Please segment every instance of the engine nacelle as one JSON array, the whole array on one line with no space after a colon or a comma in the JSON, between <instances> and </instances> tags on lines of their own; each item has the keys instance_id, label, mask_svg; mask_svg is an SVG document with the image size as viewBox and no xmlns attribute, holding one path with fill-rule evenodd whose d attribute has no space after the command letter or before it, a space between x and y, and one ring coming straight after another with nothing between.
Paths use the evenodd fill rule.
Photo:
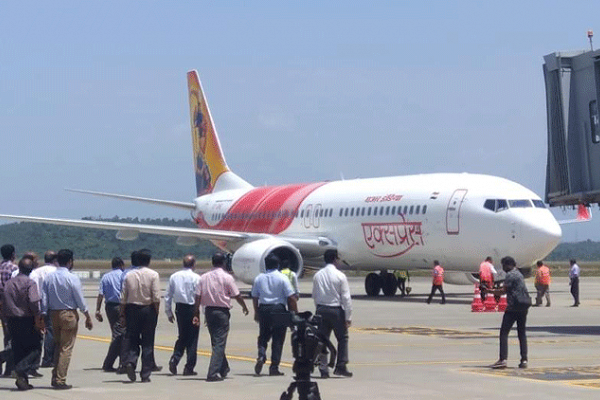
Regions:
<instances>
[{"instance_id":1,"label":"engine nacelle","mask_svg":"<svg viewBox=\"0 0 600 400\"><path fill-rule=\"evenodd\" d=\"M472 285L480 282L472 273L468 272L446 271L444 274L444 282L449 284L464 285Z\"/></svg>"},{"instance_id":2,"label":"engine nacelle","mask_svg":"<svg viewBox=\"0 0 600 400\"><path fill-rule=\"evenodd\" d=\"M267 238L247 243L242 246L233 254L232 261L232 269L236 277L245 283L252 284L257 275L265 271L265 258L270 254L274 253L282 260L286 259L290 261L290 269L300 276L303 268L303 260L299 250L286 241L274 238Z\"/></svg>"}]
</instances>

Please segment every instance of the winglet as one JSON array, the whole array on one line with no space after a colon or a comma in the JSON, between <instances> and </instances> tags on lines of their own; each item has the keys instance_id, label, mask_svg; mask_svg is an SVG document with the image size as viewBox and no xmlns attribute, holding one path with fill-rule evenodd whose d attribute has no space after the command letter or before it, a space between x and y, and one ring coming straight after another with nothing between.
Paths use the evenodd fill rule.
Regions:
<instances>
[{"instance_id":1,"label":"winglet","mask_svg":"<svg viewBox=\"0 0 600 400\"><path fill-rule=\"evenodd\" d=\"M187 73L192 136L197 194L199 196L212 192L216 182L220 175L230 170L225 160L208 105L201 86L197 71L194 70Z\"/></svg>"}]
</instances>

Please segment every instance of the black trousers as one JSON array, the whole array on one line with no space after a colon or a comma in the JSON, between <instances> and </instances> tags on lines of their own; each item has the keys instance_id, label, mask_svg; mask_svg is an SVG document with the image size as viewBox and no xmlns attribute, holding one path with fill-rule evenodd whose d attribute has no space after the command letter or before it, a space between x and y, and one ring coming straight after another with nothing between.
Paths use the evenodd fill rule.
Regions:
<instances>
[{"instance_id":1,"label":"black trousers","mask_svg":"<svg viewBox=\"0 0 600 400\"><path fill-rule=\"evenodd\" d=\"M11 341L16 373L23 378L27 378L27 373L37 368L37 364L41 353L41 349L42 337L40 332L35 328L34 317L8 317L6 320L11 336Z\"/></svg>"},{"instance_id":2,"label":"black trousers","mask_svg":"<svg viewBox=\"0 0 600 400\"><path fill-rule=\"evenodd\" d=\"M517 330L520 347L521 360L528 360L527 352L528 354L526 331L526 322L528 310L521 311L506 311L504 314L500 330L500 353L499 360L506 360L508 356L508 336L511 329L515 322L517 323Z\"/></svg>"},{"instance_id":3,"label":"black trousers","mask_svg":"<svg viewBox=\"0 0 600 400\"><path fill-rule=\"evenodd\" d=\"M205 307L205 317L211 340L212 353L207 376L209 378L214 378L219 374L224 377L228 374L230 369L226 356L225 351L230 324L230 311L228 308L216 307Z\"/></svg>"},{"instance_id":4,"label":"black trousers","mask_svg":"<svg viewBox=\"0 0 600 400\"><path fill-rule=\"evenodd\" d=\"M315 314L321 316L321 323L319 327L319 332L329 339L332 329L337 341L337 355L336 368L344 369L349 360L348 342L349 338L346 322L345 311L340 307L317 305ZM322 370L327 370L322 362L320 368Z\"/></svg>"},{"instance_id":5,"label":"black trousers","mask_svg":"<svg viewBox=\"0 0 600 400\"><path fill-rule=\"evenodd\" d=\"M52 321L48 313L44 317L45 328L45 332L43 340L43 356L40 363L44 366L49 366L53 364L55 344L54 339L54 334L53 330Z\"/></svg>"},{"instance_id":6,"label":"black trousers","mask_svg":"<svg viewBox=\"0 0 600 400\"><path fill-rule=\"evenodd\" d=\"M9 376L14 369L14 360L11 341L11 335L8 326L7 319L3 317L0 317L2 323L3 337L4 350L0 354L0 358L5 362L5 366L4 375Z\"/></svg>"},{"instance_id":7,"label":"black trousers","mask_svg":"<svg viewBox=\"0 0 600 400\"><path fill-rule=\"evenodd\" d=\"M135 366L140 355L140 346L141 348L141 358L142 366L140 375L142 379L150 377L154 364L154 354L153 350L155 331L157 320L157 315L156 310L153 305L143 305L127 304L125 308L126 328L125 342L126 350L126 355L125 364L131 364Z\"/></svg>"},{"instance_id":8,"label":"black trousers","mask_svg":"<svg viewBox=\"0 0 600 400\"><path fill-rule=\"evenodd\" d=\"M196 326L192 323L194 315L194 305L190 305L182 303L176 303L175 315L176 317L178 329L178 338L174 346L174 350L170 360L170 363L178 364L183 356L184 352L187 353L187 359L184 367L186 371L193 371L196 365L197 359L197 349L199 333L199 326Z\"/></svg>"},{"instance_id":9,"label":"black trousers","mask_svg":"<svg viewBox=\"0 0 600 400\"><path fill-rule=\"evenodd\" d=\"M576 278L572 278L570 282L571 286L570 291L573 297L574 301L574 305L578 305L580 304L579 299L579 277L574 277Z\"/></svg>"},{"instance_id":10,"label":"black trousers","mask_svg":"<svg viewBox=\"0 0 600 400\"><path fill-rule=\"evenodd\" d=\"M443 290L443 286L441 285L432 285L431 292L427 300L428 305L430 302L431 304L432 298L436 290L440 290L438 291L440 292L442 297L441 304L445 304L445 294Z\"/></svg>"},{"instance_id":11,"label":"black trousers","mask_svg":"<svg viewBox=\"0 0 600 400\"><path fill-rule=\"evenodd\" d=\"M277 318L274 314L286 313L286 309L283 304L267 305L264 304L259 306L258 312L259 318L258 354L259 358L266 360L266 350L269 340L272 339L271 350L271 364L270 368L274 370L278 369L281 359L282 352L286 334L287 326L279 321L283 318Z\"/></svg>"},{"instance_id":12,"label":"black trousers","mask_svg":"<svg viewBox=\"0 0 600 400\"><path fill-rule=\"evenodd\" d=\"M123 345L125 334L125 329L120 320L120 303L107 302L105 305L105 310L111 330L111 342L102 366L103 369L109 369L113 367L118 356L119 359L119 367L123 367L125 356L125 349Z\"/></svg>"}]
</instances>

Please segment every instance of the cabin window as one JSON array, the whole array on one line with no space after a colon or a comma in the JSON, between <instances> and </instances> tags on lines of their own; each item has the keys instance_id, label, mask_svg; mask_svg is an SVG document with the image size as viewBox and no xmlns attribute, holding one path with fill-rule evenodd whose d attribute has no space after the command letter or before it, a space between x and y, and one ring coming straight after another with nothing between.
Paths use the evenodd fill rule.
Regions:
<instances>
[{"instance_id":1,"label":"cabin window","mask_svg":"<svg viewBox=\"0 0 600 400\"><path fill-rule=\"evenodd\" d=\"M423 205L422 212L423 216L425 213L426 215L427 205Z\"/></svg>"},{"instance_id":2,"label":"cabin window","mask_svg":"<svg viewBox=\"0 0 600 400\"><path fill-rule=\"evenodd\" d=\"M368 207L367 210L367 216L370 216L371 214L371 207Z\"/></svg>"},{"instance_id":3,"label":"cabin window","mask_svg":"<svg viewBox=\"0 0 600 400\"><path fill-rule=\"evenodd\" d=\"M414 206L411 205L409 210L409 214L412 215L414 210Z\"/></svg>"},{"instance_id":4,"label":"cabin window","mask_svg":"<svg viewBox=\"0 0 600 400\"><path fill-rule=\"evenodd\" d=\"M389 215L390 211L390 207L389 205L386 209L386 215Z\"/></svg>"},{"instance_id":5,"label":"cabin window","mask_svg":"<svg viewBox=\"0 0 600 400\"><path fill-rule=\"evenodd\" d=\"M420 213L420 205L417 205L416 208L415 213L418 214Z\"/></svg>"},{"instance_id":6,"label":"cabin window","mask_svg":"<svg viewBox=\"0 0 600 400\"><path fill-rule=\"evenodd\" d=\"M391 210L391 214L394 215L396 211L396 206L393 206Z\"/></svg>"},{"instance_id":7,"label":"cabin window","mask_svg":"<svg viewBox=\"0 0 600 400\"><path fill-rule=\"evenodd\" d=\"M376 207L374 207L373 210L373 215L376 216L377 214L377 212L378 208Z\"/></svg>"}]
</instances>

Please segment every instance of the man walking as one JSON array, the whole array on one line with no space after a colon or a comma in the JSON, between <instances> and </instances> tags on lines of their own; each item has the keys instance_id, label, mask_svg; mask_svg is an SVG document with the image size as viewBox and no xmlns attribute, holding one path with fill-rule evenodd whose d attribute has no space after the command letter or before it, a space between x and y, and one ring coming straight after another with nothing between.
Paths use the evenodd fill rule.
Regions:
<instances>
[{"instance_id":1,"label":"man walking","mask_svg":"<svg viewBox=\"0 0 600 400\"><path fill-rule=\"evenodd\" d=\"M44 265L34 269L29 276L33 280L35 281L41 298L42 294L43 283L48 275L56 271L58 263L57 262L57 255L55 251L49 250L44 255ZM47 315L43 315L45 328L43 343L43 356L41 360L41 367L44 368L53 367L54 349L54 338L52 325L50 317Z\"/></svg>"},{"instance_id":2,"label":"man walking","mask_svg":"<svg viewBox=\"0 0 600 400\"><path fill-rule=\"evenodd\" d=\"M542 297L546 297L546 307L550 307L551 303L550 300L549 289L549 285L551 282L550 270L542 261L538 261L537 264L538 270L537 268L535 279L535 286L537 293L536 298L536 302L534 306L537 307L542 304Z\"/></svg>"},{"instance_id":3,"label":"man walking","mask_svg":"<svg viewBox=\"0 0 600 400\"><path fill-rule=\"evenodd\" d=\"M440 265L439 261L435 260L434 263L434 268L432 274L433 276L431 292L427 300L427 304L430 304L433 296L436 290L440 292L442 299L440 304L445 304L446 300L445 299L445 294L443 290L444 274L444 270Z\"/></svg>"},{"instance_id":4,"label":"man walking","mask_svg":"<svg viewBox=\"0 0 600 400\"><path fill-rule=\"evenodd\" d=\"M40 297L35 282L28 277L34 265L32 259L24 258L19 263L19 273L6 283L2 300L4 317L5 317L11 334L16 376L16 385L19 390L28 390L34 388L28 382L28 373L37 368L41 351L41 331L43 331L43 322L41 316Z\"/></svg>"},{"instance_id":5,"label":"man walking","mask_svg":"<svg viewBox=\"0 0 600 400\"><path fill-rule=\"evenodd\" d=\"M230 370L225 351L230 324L231 297L235 299L242 308L244 315L248 315L248 309L234 281L233 276L226 272L226 257L221 253L215 253L212 258L213 269L201 276L197 291L194 323L199 326L199 308L201 304L204 308L205 318L211 339L212 353L206 381L210 382L221 381L226 377Z\"/></svg>"},{"instance_id":6,"label":"man walking","mask_svg":"<svg viewBox=\"0 0 600 400\"><path fill-rule=\"evenodd\" d=\"M265 272L260 274L255 278L252 288L251 295L253 299L254 317L255 321L259 323L258 350L258 357L255 366L255 374L259 376L266 361L266 350L269 341L272 337L271 354L271 363L268 375L275 376L283 375L279 368L287 327L283 321L279 321L278 314L286 313L286 303L290 311L297 312L297 303L294 291L287 277L279 271L280 258L273 254L269 254L265 260Z\"/></svg>"},{"instance_id":7,"label":"man walking","mask_svg":"<svg viewBox=\"0 0 600 400\"><path fill-rule=\"evenodd\" d=\"M104 299L105 303L105 310L111 330L111 342L102 365L103 372L113 372L124 373L124 351L123 340L125 333L125 329L120 318L120 305L121 283L124 266L123 260L118 257L114 257L111 262L112 270L103 275L99 287L99 293L97 297L95 318L101 323L103 320L101 306ZM119 362L118 369L114 369L114 363L118 356Z\"/></svg>"},{"instance_id":8,"label":"man walking","mask_svg":"<svg viewBox=\"0 0 600 400\"><path fill-rule=\"evenodd\" d=\"M150 376L154 366L154 354L153 349L155 332L160 303L160 297L159 276L157 272L149 268L151 257L150 251L142 250L136 253L137 260L131 260L136 267L125 275L121 295L121 315L126 325L126 335L125 339L126 347L125 369L128 377L132 382L136 380L135 367L140 354L140 345L142 366L140 374L141 382L150 382Z\"/></svg>"},{"instance_id":9,"label":"man walking","mask_svg":"<svg viewBox=\"0 0 600 400\"><path fill-rule=\"evenodd\" d=\"M500 345L499 358L497 362L490 366L494 369L503 369L507 367L508 345L508 335L515 322L517 323L517 329L520 348L521 361L518 368L527 368L528 364L528 355L526 331L526 322L528 310L532 303L522 274L516 267L516 261L511 257L505 257L501 259L502 268L507 273L503 285L500 289L490 290L491 294L498 295L507 294L507 307L504 314L500 330Z\"/></svg>"},{"instance_id":10,"label":"man walking","mask_svg":"<svg viewBox=\"0 0 600 400\"><path fill-rule=\"evenodd\" d=\"M85 325L88 330L92 330L93 324L84 299L80 279L76 275L70 272L73 267L73 252L68 249L63 249L58 252L57 259L59 266L55 272L48 275L43 285L42 296L42 311L50 315L54 332L55 350L51 384L56 389L71 389L72 385L66 383L67 373L77 333L79 316L77 309L81 310L86 317Z\"/></svg>"},{"instance_id":11,"label":"man walking","mask_svg":"<svg viewBox=\"0 0 600 400\"><path fill-rule=\"evenodd\" d=\"M577 307L580 305L579 298L579 286L580 268L577 264L575 259L571 259L570 262L571 268L569 272L570 284L571 288L570 291L573 297L574 301L573 307Z\"/></svg>"},{"instance_id":12,"label":"man walking","mask_svg":"<svg viewBox=\"0 0 600 400\"><path fill-rule=\"evenodd\" d=\"M0 249L3 260L0 266L0 303L2 298L2 293L4 286L8 280L10 280L14 271L18 271L18 267L14 262L16 255L15 247L10 244L5 244ZM0 368L2 363L6 363L4 372L4 376L6 377L10 376L14 369L14 365L12 351L10 333L6 321L0 311L0 321L2 322L3 338L4 350L0 354Z\"/></svg>"},{"instance_id":13,"label":"man walking","mask_svg":"<svg viewBox=\"0 0 600 400\"><path fill-rule=\"evenodd\" d=\"M348 282L346 276L337 267L339 260L337 250L327 250L324 255L325 266L314 275L312 295L316 308L316 315L321 316L320 333L329 339L332 329L337 341L337 361L333 374L352 378L352 373L348 371L347 364L349 360L348 343L348 329L351 324L352 305ZM326 359L327 355L324 353L320 355L320 364L319 368L322 378L328 378L329 374Z\"/></svg>"},{"instance_id":14,"label":"man walking","mask_svg":"<svg viewBox=\"0 0 600 400\"><path fill-rule=\"evenodd\" d=\"M172 310L172 302L175 301L175 315L177 320L178 332L178 338L174 346L174 350L169 362L169 370L173 375L177 375L177 366L183 356L184 352L188 353L183 375L198 375L194 370L197 360L197 349L199 330L199 325L193 325L195 296L200 277L194 270L196 260L193 255L186 255L183 259L183 269L171 275L165 297L165 309L169 322L173 323L175 320Z\"/></svg>"}]
</instances>

